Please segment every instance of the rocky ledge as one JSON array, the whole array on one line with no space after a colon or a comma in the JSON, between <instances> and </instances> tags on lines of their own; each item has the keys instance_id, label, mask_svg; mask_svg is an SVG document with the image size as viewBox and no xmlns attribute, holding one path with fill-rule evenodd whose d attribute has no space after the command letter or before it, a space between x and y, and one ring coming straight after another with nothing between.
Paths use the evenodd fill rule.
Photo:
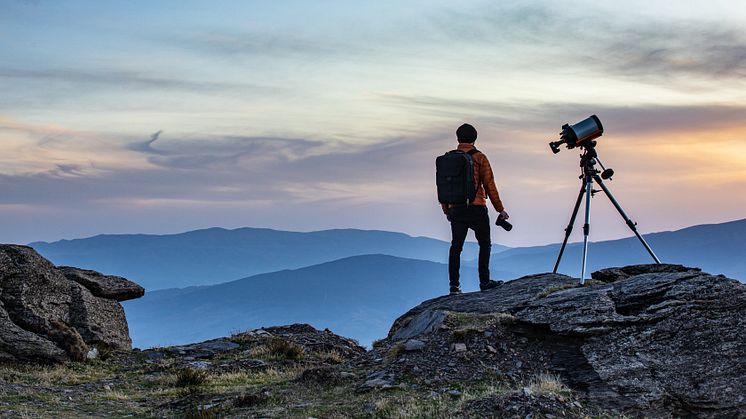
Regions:
<instances>
[{"instance_id":1,"label":"rocky ledge","mask_svg":"<svg viewBox=\"0 0 746 419\"><path fill-rule=\"evenodd\" d=\"M596 271L586 287L579 287L577 279L555 274L532 275L511 281L489 291L439 297L420 304L395 321L388 335L367 351L349 339L302 324L258 329L200 343L141 351L107 350L98 359L84 363L65 363L51 367L13 363L0 366L0 416L264 417L393 417L464 418L689 417L746 417L746 284L679 265L640 265ZM82 316L82 303L106 295L121 298L136 294L117 279L90 272L54 267L26 247L2 247L2 311L8 319L39 319L34 326L2 320L0 342L5 355L25 360L30 352L9 352L7 336L13 327L64 354L58 335L37 325L62 323L86 340L90 329L110 327L109 320ZM117 320L118 335L127 330L122 316ZM98 334L85 344L112 339ZM119 284L93 290L91 284ZM129 341L120 339L120 348L129 347Z\"/></svg>"},{"instance_id":2,"label":"rocky ledge","mask_svg":"<svg viewBox=\"0 0 746 419\"><path fill-rule=\"evenodd\" d=\"M392 376L411 375L431 382L481 379L492 376L520 382L541 370L556 375L585 401L601 408L648 416L682 416L739 417L746 412L746 286L738 281L678 265L638 265L597 271L587 287L577 287L577 280L563 275L545 274L523 277L486 292L442 297L424 302L396 320L387 338L372 352L380 354L393 351L401 354L397 361L382 369Z\"/></svg>"},{"instance_id":3,"label":"rocky ledge","mask_svg":"<svg viewBox=\"0 0 746 419\"><path fill-rule=\"evenodd\" d=\"M124 278L104 275L97 272L69 267L56 267L30 247L17 245L0 245L0 361L62 362L68 360L81 361L96 354L101 348L112 349L131 349L131 342L123 308L118 302L142 296L145 289Z\"/></svg>"}]
</instances>

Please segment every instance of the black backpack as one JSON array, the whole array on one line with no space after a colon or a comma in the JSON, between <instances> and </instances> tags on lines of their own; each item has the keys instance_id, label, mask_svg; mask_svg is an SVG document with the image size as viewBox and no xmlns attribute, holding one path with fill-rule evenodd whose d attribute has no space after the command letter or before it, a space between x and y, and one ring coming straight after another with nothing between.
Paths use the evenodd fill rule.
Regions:
<instances>
[{"instance_id":1,"label":"black backpack","mask_svg":"<svg viewBox=\"0 0 746 419\"><path fill-rule=\"evenodd\" d=\"M479 151L475 148L467 152L456 150L450 151L436 158L436 182L439 202L443 204L468 204L472 202L476 195L476 190L474 182L474 168L472 156Z\"/></svg>"}]
</instances>

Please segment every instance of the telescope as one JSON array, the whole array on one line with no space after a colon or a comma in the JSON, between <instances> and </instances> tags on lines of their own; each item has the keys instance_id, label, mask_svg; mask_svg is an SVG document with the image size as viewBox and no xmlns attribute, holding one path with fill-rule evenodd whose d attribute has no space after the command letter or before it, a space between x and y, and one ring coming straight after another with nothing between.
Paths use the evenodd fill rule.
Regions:
<instances>
[{"instance_id":1,"label":"telescope","mask_svg":"<svg viewBox=\"0 0 746 419\"><path fill-rule=\"evenodd\" d=\"M593 140L599 137L603 134L604 130L603 126L599 118L595 114L591 116L573 125L565 124L562 126L562 130L559 141L551 142L549 144L552 151L555 154L559 153L561 145L565 144L568 149L572 149L576 147L596 146Z\"/></svg>"},{"instance_id":2,"label":"telescope","mask_svg":"<svg viewBox=\"0 0 746 419\"><path fill-rule=\"evenodd\" d=\"M565 231L565 235L552 273L557 272L565 249L582 202L585 200L585 218L583 228L583 235L582 260L580 281L581 285L585 285L590 224L591 200L596 193L603 191L619 213L626 224L635 235L656 263L662 263L636 228L637 224L630 219L604 182L604 180L610 180L615 172L610 168L605 168L598 156L595 139L600 137L604 131L601 121L595 114L573 125L563 124L560 140L549 144L553 153L557 154L564 143L569 150L578 147L584 149L580 159L581 174L579 178L582 184L568 225ZM594 184L600 186L601 190L593 189ZM597 163L604 171L596 169Z\"/></svg>"}]
</instances>

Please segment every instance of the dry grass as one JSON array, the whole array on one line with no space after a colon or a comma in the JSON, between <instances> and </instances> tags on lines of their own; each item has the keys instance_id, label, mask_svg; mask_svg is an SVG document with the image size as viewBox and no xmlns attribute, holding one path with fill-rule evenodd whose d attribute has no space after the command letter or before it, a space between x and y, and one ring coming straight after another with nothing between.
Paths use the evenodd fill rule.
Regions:
<instances>
[{"instance_id":1,"label":"dry grass","mask_svg":"<svg viewBox=\"0 0 746 419\"><path fill-rule=\"evenodd\" d=\"M280 338L272 338L267 346L269 355L277 359L294 360L302 360L304 357L305 351L303 347L287 340Z\"/></svg>"},{"instance_id":2,"label":"dry grass","mask_svg":"<svg viewBox=\"0 0 746 419\"><path fill-rule=\"evenodd\" d=\"M345 362L345 357L339 352L335 350L327 350L325 351L320 351L316 352L316 356L323 362L334 364L340 364Z\"/></svg>"},{"instance_id":3,"label":"dry grass","mask_svg":"<svg viewBox=\"0 0 746 419\"><path fill-rule=\"evenodd\" d=\"M537 294L537 298L544 298L556 292L563 290L572 288L576 288L579 284L559 284L553 285L545 289L541 292Z\"/></svg>"},{"instance_id":4,"label":"dry grass","mask_svg":"<svg viewBox=\"0 0 746 419\"><path fill-rule=\"evenodd\" d=\"M176 374L175 386L180 387L185 387L200 386L204 384L208 381L209 375L206 371L196 369L192 368L183 368L178 370Z\"/></svg>"},{"instance_id":5,"label":"dry grass","mask_svg":"<svg viewBox=\"0 0 746 419\"><path fill-rule=\"evenodd\" d=\"M88 382L103 378L107 376L110 370L99 362L91 362L86 364L74 363L70 363L55 365L11 364L0 365L0 381L33 385L41 385L45 386L60 385L74 385Z\"/></svg>"},{"instance_id":6,"label":"dry grass","mask_svg":"<svg viewBox=\"0 0 746 419\"><path fill-rule=\"evenodd\" d=\"M257 342L263 337L255 334L248 334L252 331L238 331L233 333L232 332L230 339L231 341L240 345L244 345Z\"/></svg>"},{"instance_id":7,"label":"dry grass","mask_svg":"<svg viewBox=\"0 0 746 419\"><path fill-rule=\"evenodd\" d=\"M375 408L374 417L379 418L449 418L458 417L461 409L466 402L494 395L504 394L508 388L490 383L479 383L475 385L464 389L460 397L454 397L447 394L440 394L428 396L421 394L413 394L403 393L384 397L374 401Z\"/></svg>"},{"instance_id":8,"label":"dry grass","mask_svg":"<svg viewBox=\"0 0 746 419\"><path fill-rule=\"evenodd\" d=\"M448 317L448 322L452 327L459 328L473 328L479 330L483 330L488 327L499 324L509 324L515 322L515 317L509 313L499 312L501 313L479 314L471 313L449 312Z\"/></svg>"},{"instance_id":9,"label":"dry grass","mask_svg":"<svg viewBox=\"0 0 746 419\"><path fill-rule=\"evenodd\" d=\"M299 376L303 369L302 367L293 368L277 369L272 368L261 371L246 371L225 373L211 376L207 385L211 391L222 393L238 390L243 391L251 388L268 386L279 383L292 381Z\"/></svg>"},{"instance_id":10,"label":"dry grass","mask_svg":"<svg viewBox=\"0 0 746 419\"><path fill-rule=\"evenodd\" d=\"M103 400L118 401L125 401L130 399L130 396L121 391L117 390L106 390L102 398Z\"/></svg>"},{"instance_id":11,"label":"dry grass","mask_svg":"<svg viewBox=\"0 0 746 419\"><path fill-rule=\"evenodd\" d=\"M252 348L249 352L250 356L263 359L272 360L284 360L299 361L305 358L305 350L302 346L281 338L273 337L266 343Z\"/></svg>"},{"instance_id":12,"label":"dry grass","mask_svg":"<svg viewBox=\"0 0 746 419\"><path fill-rule=\"evenodd\" d=\"M395 359L402 355L405 351L406 346L404 342L400 342L390 348L387 354L387 356L391 359Z\"/></svg>"},{"instance_id":13,"label":"dry grass","mask_svg":"<svg viewBox=\"0 0 746 419\"><path fill-rule=\"evenodd\" d=\"M488 328L503 324L511 324L515 321L515 317L508 313L502 313L480 314L468 313L450 312L447 319L448 323L453 329L451 333L452 342L465 342L470 338L481 333L485 332Z\"/></svg>"},{"instance_id":14,"label":"dry grass","mask_svg":"<svg viewBox=\"0 0 746 419\"><path fill-rule=\"evenodd\" d=\"M571 395L571 390L562 382L558 376L548 373L542 373L535 376L531 381L528 387L534 394L541 395L549 395L567 397Z\"/></svg>"},{"instance_id":15,"label":"dry grass","mask_svg":"<svg viewBox=\"0 0 746 419\"><path fill-rule=\"evenodd\" d=\"M377 400L373 402L375 409L373 414L375 418L393 418L397 419L412 418L428 418L443 419L453 417L453 411L449 404L453 404L453 401L439 394L438 396L429 398L414 398L406 396L391 397Z\"/></svg>"}]
</instances>

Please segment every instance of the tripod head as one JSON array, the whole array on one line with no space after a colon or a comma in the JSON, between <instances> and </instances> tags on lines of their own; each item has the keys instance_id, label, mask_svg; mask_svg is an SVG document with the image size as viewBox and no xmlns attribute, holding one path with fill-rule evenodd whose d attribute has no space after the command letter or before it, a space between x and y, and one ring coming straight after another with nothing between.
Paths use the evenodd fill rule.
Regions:
<instances>
[{"instance_id":1,"label":"tripod head","mask_svg":"<svg viewBox=\"0 0 746 419\"><path fill-rule=\"evenodd\" d=\"M598 156L598 153L596 149L597 141L589 141L580 147L584 150L580 158L580 166L582 170L581 178L587 175L591 176L598 173L601 173L601 178L608 181L614 174L614 170L610 168L605 168ZM595 168L597 162L604 171L600 171Z\"/></svg>"}]
</instances>

